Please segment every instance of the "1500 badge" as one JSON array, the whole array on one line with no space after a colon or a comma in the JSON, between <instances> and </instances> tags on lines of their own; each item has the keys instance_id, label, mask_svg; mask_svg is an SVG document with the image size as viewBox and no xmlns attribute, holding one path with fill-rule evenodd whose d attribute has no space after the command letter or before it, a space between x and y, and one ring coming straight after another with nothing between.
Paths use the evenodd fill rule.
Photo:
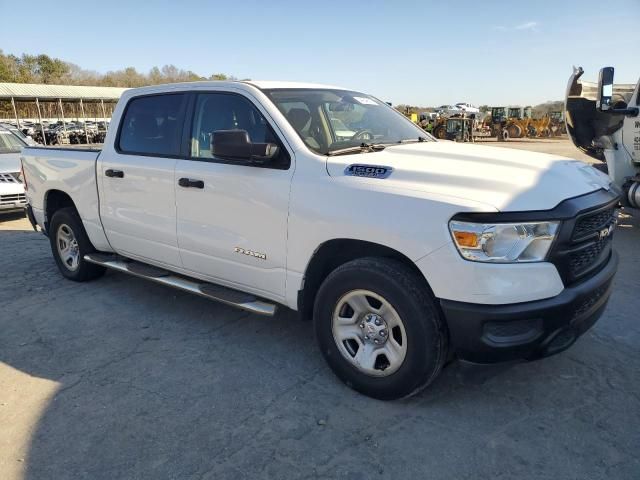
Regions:
<instances>
[{"instance_id":1,"label":"1500 badge","mask_svg":"<svg viewBox=\"0 0 640 480\"><path fill-rule=\"evenodd\" d=\"M391 174L393 169L391 167L379 166L357 164L353 164L348 166L345 170L345 175L372 178L381 178L379 179L387 178Z\"/></svg>"},{"instance_id":2,"label":"1500 badge","mask_svg":"<svg viewBox=\"0 0 640 480\"><path fill-rule=\"evenodd\" d=\"M266 254L257 252L250 250L244 249L240 247L235 247L234 250L237 253L243 254L245 255L254 257L259 259L266 260Z\"/></svg>"}]
</instances>

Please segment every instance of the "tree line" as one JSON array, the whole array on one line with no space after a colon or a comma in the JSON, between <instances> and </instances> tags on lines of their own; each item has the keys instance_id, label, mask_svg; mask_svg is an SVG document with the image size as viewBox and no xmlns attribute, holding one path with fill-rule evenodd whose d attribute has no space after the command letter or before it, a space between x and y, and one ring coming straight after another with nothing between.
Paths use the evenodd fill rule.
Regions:
<instances>
[{"instance_id":1,"label":"tree line","mask_svg":"<svg viewBox=\"0 0 640 480\"><path fill-rule=\"evenodd\" d=\"M0 82L49 84L93 86L128 87L136 87L166 83L206 80L220 80L235 79L234 77L223 73L214 73L207 77L198 74L190 70L184 70L172 65L165 65L161 67L153 67L148 73L140 72L134 67L130 67L104 73L84 69L72 63L43 54L34 55L26 54L19 56L11 54L6 54L0 49Z\"/></svg>"}]
</instances>

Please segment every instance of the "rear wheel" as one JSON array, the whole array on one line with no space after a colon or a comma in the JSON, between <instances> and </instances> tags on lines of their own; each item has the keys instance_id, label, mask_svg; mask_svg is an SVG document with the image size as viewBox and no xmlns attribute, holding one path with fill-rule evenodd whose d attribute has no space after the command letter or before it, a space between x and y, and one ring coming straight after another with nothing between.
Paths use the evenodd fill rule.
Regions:
<instances>
[{"instance_id":1,"label":"rear wheel","mask_svg":"<svg viewBox=\"0 0 640 480\"><path fill-rule=\"evenodd\" d=\"M352 261L343 265L330 274L323 283L316 298L314 316L316 336L323 355L336 375L349 386L366 395L380 399L395 399L409 396L427 386L439 373L446 358L448 336L433 297L416 273L398 261L381 258L366 258Z\"/></svg>"},{"instance_id":2,"label":"rear wheel","mask_svg":"<svg viewBox=\"0 0 640 480\"><path fill-rule=\"evenodd\" d=\"M105 271L104 267L89 263L84 260L84 255L96 251L88 238L80 217L74 208L68 207L56 211L52 217L49 227L49 236L52 252L57 265L62 275L71 280L82 282L94 279L103 275Z\"/></svg>"}]
</instances>

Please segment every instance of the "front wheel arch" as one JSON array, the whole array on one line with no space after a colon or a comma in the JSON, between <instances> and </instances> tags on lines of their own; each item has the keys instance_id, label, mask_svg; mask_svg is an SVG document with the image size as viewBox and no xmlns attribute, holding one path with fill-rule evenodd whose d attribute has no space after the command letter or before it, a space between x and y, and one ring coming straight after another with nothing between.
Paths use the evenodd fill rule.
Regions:
<instances>
[{"instance_id":1,"label":"front wheel arch","mask_svg":"<svg viewBox=\"0 0 640 480\"><path fill-rule=\"evenodd\" d=\"M341 238L325 241L316 249L306 267L303 282L303 287L298 293L298 311L303 319L311 319L316 295L320 286L326 277L337 268L350 261L367 257L387 258L394 259L405 265L419 275L429 293L433 296L433 292L427 280L413 261L400 251L381 244L357 239Z\"/></svg>"}]
</instances>

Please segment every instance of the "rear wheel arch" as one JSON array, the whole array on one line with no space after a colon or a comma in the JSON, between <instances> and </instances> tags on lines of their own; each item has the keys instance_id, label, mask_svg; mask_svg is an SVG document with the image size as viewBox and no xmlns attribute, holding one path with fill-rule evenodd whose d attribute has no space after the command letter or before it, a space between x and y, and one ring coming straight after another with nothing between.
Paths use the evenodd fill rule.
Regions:
<instances>
[{"instance_id":1,"label":"rear wheel arch","mask_svg":"<svg viewBox=\"0 0 640 480\"><path fill-rule=\"evenodd\" d=\"M350 261L361 258L373 257L394 259L407 266L416 273L424 283L425 288L433 295L432 290L427 280L414 262L409 259L406 255L390 247L372 242L354 239L342 238L329 240L321 244L314 252L306 268L302 288L298 293L298 310L302 318L309 320L312 316L315 299L319 288L326 277L337 268Z\"/></svg>"},{"instance_id":2,"label":"rear wheel arch","mask_svg":"<svg viewBox=\"0 0 640 480\"><path fill-rule=\"evenodd\" d=\"M44 199L45 221L45 229L47 231L52 218L56 211L60 210L60 209L69 207L75 209L77 213L76 205L68 194L60 190L53 189L46 192Z\"/></svg>"}]
</instances>

